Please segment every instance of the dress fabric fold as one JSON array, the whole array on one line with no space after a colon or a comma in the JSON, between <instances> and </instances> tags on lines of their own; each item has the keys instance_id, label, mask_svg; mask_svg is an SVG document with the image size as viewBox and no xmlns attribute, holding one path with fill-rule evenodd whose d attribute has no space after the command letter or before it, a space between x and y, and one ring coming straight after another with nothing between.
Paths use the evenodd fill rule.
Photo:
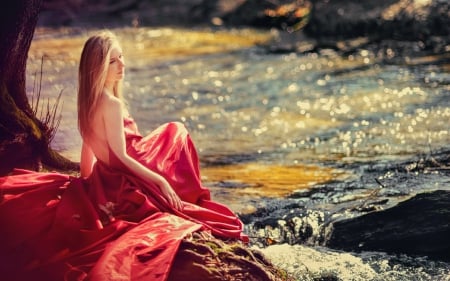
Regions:
<instances>
[{"instance_id":1,"label":"dress fabric fold","mask_svg":"<svg viewBox=\"0 0 450 281\"><path fill-rule=\"evenodd\" d=\"M177 122L164 124L146 136L142 136L132 118L126 118L124 122L127 153L142 164L165 177L182 200L183 207L181 211L171 208L156 185L147 183L127 168L110 150L109 164L98 161L94 164L93 173L85 179L56 172L39 172L17 169L11 174L0 179L0 280L7 281L20 280L86 280L95 281L118 280L146 280L163 281L167 279L174 258L182 239L193 232L201 230L211 232L214 236L225 239L237 239L247 242L248 238L243 232L243 224L227 206L212 200L208 189L201 184L197 152L184 126Z\"/></svg>"}]
</instances>

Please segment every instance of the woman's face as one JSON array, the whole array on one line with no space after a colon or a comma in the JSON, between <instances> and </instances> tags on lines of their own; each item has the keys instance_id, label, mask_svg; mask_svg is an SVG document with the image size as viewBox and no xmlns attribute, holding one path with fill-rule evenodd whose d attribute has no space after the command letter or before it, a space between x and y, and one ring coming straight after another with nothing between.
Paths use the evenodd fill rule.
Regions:
<instances>
[{"instance_id":1,"label":"woman's face","mask_svg":"<svg viewBox=\"0 0 450 281\"><path fill-rule=\"evenodd\" d=\"M117 46L114 46L111 51L107 76L106 81L110 83L114 83L122 79L123 79L125 71L125 66L124 57L123 57L121 48Z\"/></svg>"}]
</instances>

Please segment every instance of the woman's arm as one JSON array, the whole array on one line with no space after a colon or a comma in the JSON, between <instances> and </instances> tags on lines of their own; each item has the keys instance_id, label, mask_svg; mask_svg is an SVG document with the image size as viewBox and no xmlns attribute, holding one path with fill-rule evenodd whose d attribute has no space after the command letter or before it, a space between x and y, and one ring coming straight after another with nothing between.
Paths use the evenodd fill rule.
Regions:
<instances>
[{"instance_id":1,"label":"woman's arm","mask_svg":"<svg viewBox=\"0 0 450 281\"><path fill-rule=\"evenodd\" d=\"M80 169L81 177L85 178L89 176L91 174L93 166L96 160L93 152L89 146L83 141L82 145L80 161Z\"/></svg>"},{"instance_id":2,"label":"woman's arm","mask_svg":"<svg viewBox=\"0 0 450 281\"><path fill-rule=\"evenodd\" d=\"M106 136L110 148L121 161L125 165L138 176L148 182L154 183L158 185L168 201L173 207L180 210L182 207L181 201L165 178L146 167L127 154L124 134L122 102L114 96L107 95L101 107Z\"/></svg>"}]
</instances>

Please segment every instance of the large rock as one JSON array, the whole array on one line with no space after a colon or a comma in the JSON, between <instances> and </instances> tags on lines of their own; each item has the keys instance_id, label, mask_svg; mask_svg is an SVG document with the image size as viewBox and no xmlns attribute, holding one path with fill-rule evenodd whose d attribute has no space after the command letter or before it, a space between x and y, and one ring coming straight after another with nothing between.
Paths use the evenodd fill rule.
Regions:
<instances>
[{"instance_id":1,"label":"large rock","mask_svg":"<svg viewBox=\"0 0 450 281\"><path fill-rule=\"evenodd\" d=\"M417 256L426 256L435 259L450 261L450 191L437 190L432 192L422 193L391 208L383 211L369 213L353 219L348 219L332 223L329 237L326 243L327 247L349 251L380 251L390 253L402 253Z\"/></svg>"},{"instance_id":2,"label":"large rock","mask_svg":"<svg viewBox=\"0 0 450 281\"><path fill-rule=\"evenodd\" d=\"M215 238L204 231L199 233L194 233L192 237L184 239L181 244L173 263L171 273L169 274L168 281L192 280L201 281L295 281L283 270L279 269L270 262L260 251L246 246L239 242L228 241L226 242Z\"/></svg>"},{"instance_id":3,"label":"large rock","mask_svg":"<svg viewBox=\"0 0 450 281\"><path fill-rule=\"evenodd\" d=\"M370 36L376 39L385 39L387 38L405 40L425 40L427 37L435 35L440 36L445 36L450 34L450 19L449 2L445 0L367 0L363 1L357 0L313 0L313 7L308 25L304 31L311 37L320 38L329 37L343 39L364 36Z\"/></svg>"}]
</instances>

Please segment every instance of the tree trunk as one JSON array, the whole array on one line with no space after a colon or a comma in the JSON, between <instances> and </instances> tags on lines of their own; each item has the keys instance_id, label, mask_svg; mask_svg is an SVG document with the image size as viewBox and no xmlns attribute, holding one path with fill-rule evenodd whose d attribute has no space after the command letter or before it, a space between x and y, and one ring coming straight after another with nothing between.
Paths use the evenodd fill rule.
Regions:
<instances>
[{"instance_id":1,"label":"tree trunk","mask_svg":"<svg viewBox=\"0 0 450 281\"><path fill-rule=\"evenodd\" d=\"M26 66L29 49L37 22L42 0L17 0L9 2L8 7L0 10L0 136L0 175L6 174L16 167L34 169L38 169L41 164L56 168L67 169L76 169L78 165L66 159L53 151L50 147L50 137L53 129L43 122L37 119L28 101L25 88Z\"/></svg>"}]
</instances>

